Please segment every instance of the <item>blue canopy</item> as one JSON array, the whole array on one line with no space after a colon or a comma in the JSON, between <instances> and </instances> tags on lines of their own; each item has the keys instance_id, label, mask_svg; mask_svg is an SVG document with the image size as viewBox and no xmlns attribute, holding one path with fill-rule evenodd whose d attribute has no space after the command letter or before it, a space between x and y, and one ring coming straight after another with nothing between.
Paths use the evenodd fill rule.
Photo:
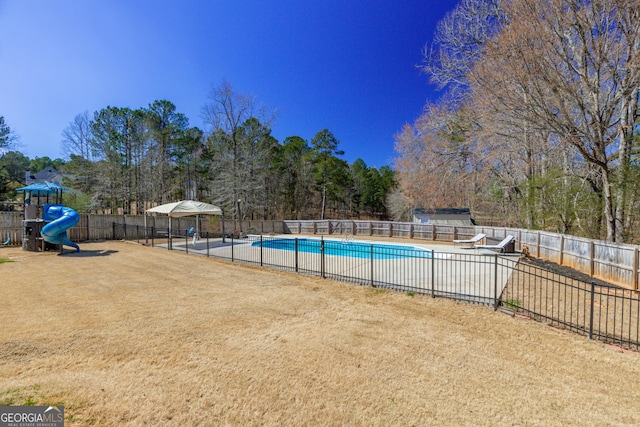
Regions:
<instances>
[{"instance_id":1,"label":"blue canopy","mask_svg":"<svg viewBox=\"0 0 640 427\"><path fill-rule=\"evenodd\" d=\"M62 192L64 190L70 190L56 183L46 181L48 182L44 182L34 183L16 190L17 191L29 192L29 193L37 195L52 194L58 194L58 192Z\"/></svg>"}]
</instances>

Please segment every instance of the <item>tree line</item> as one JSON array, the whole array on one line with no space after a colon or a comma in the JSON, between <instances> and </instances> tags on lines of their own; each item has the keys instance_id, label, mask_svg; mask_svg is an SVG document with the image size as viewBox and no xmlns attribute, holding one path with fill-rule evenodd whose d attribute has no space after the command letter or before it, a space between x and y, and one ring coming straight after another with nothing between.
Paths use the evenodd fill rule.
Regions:
<instances>
[{"instance_id":1,"label":"tree line","mask_svg":"<svg viewBox=\"0 0 640 427\"><path fill-rule=\"evenodd\" d=\"M270 133L274 115L258 105L254 98L236 92L227 81L212 88L203 111L206 131L190 126L188 118L168 100L157 100L145 108L134 109L108 106L90 115L87 111L77 115L62 132L62 150L67 160L40 158L31 160L17 151L9 149L16 137L2 119L0 131L0 200L10 200L16 197L15 189L24 185L25 170L37 172L50 164L65 175L64 185L73 189L64 201L81 212L138 214L155 205L183 199L195 199L212 203L223 208L229 219L291 219L370 218L387 219L386 196L397 184L394 171L389 167L368 167L361 158L350 164L340 157L344 154L339 148L339 140L327 129L321 130L309 141L297 136L292 136L279 143Z\"/></svg>"},{"instance_id":2,"label":"tree line","mask_svg":"<svg viewBox=\"0 0 640 427\"><path fill-rule=\"evenodd\" d=\"M406 125L396 136L398 187L391 210L397 218L410 206L436 207L449 206L470 206L477 220L486 223L548 230L620 242L639 241L640 175L639 101L640 79L640 0L462 0L437 26L432 43L424 48L424 62L419 66L444 92L440 100L427 105L423 113L414 123Z\"/></svg>"}]
</instances>

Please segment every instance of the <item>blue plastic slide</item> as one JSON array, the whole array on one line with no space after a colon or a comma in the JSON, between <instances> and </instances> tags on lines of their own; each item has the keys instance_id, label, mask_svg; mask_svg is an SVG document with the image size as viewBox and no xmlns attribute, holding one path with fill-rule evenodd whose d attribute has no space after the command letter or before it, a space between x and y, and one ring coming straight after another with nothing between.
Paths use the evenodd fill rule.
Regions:
<instances>
[{"instance_id":1,"label":"blue plastic slide","mask_svg":"<svg viewBox=\"0 0 640 427\"><path fill-rule=\"evenodd\" d=\"M41 234L45 242L56 244L61 244L73 247L79 252L79 246L68 239L66 231L77 224L79 220L79 214L73 209L57 204L48 204L44 206L44 221L48 223L41 229Z\"/></svg>"}]
</instances>

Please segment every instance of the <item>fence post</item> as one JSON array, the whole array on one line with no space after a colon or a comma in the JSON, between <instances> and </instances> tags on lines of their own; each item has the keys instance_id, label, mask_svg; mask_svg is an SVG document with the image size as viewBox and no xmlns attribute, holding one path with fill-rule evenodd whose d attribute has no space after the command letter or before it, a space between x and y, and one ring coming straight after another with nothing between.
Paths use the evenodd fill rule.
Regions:
<instances>
[{"instance_id":1,"label":"fence post","mask_svg":"<svg viewBox=\"0 0 640 427\"><path fill-rule=\"evenodd\" d=\"M593 240L591 240L589 246L589 276L593 278L595 271L595 245ZM636 273L633 275L635 276L638 274Z\"/></svg>"},{"instance_id":2,"label":"fence post","mask_svg":"<svg viewBox=\"0 0 640 427\"><path fill-rule=\"evenodd\" d=\"M321 266L320 273L322 278L325 278L325 268L324 261L325 263L324 250L324 240L322 235L321 238L320 250L321 260Z\"/></svg>"},{"instance_id":3,"label":"fence post","mask_svg":"<svg viewBox=\"0 0 640 427\"><path fill-rule=\"evenodd\" d=\"M591 293L590 312L590 316L589 335L589 339L592 340L593 338L593 332L594 314L594 310L595 288L595 282L591 280Z\"/></svg>"},{"instance_id":4,"label":"fence post","mask_svg":"<svg viewBox=\"0 0 640 427\"><path fill-rule=\"evenodd\" d=\"M206 235L206 241L207 249L206 254L207 252L207 257L210 257L209 239L209 233L207 230Z\"/></svg>"},{"instance_id":5,"label":"fence post","mask_svg":"<svg viewBox=\"0 0 640 427\"><path fill-rule=\"evenodd\" d=\"M633 249L635 250L634 251L633 270L634 268L632 282L633 288L634 290L638 290L639 281L638 280L638 269L640 268L639 251L637 247Z\"/></svg>"},{"instance_id":6,"label":"fence post","mask_svg":"<svg viewBox=\"0 0 640 427\"><path fill-rule=\"evenodd\" d=\"M522 229L518 229L518 232L517 243L520 247L520 249L521 249L523 245L522 240Z\"/></svg>"},{"instance_id":7,"label":"fence post","mask_svg":"<svg viewBox=\"0 0 640 427\"><path fill-rule=\"evenodd\" d=\"M498 308L499 303L499 299L497 291L498 287L498 256L496 253L494 256L494 310L495 312Z\"/></svg>"},{"instance_id":8,"label":"fence post","mask_svg":"<svg viewBox=\"0 0 640 427\"><path fill-rule=\"evenodd\" d=\"M261 233L260 238L260 265L262 268L263 264L263 237Z\"/></svg>"},{"instance_id":9,"label":"fence post","mask_svg":"<svg viewBox=\"0 0 640 427\"><path fill-rule=\"evenodd\" d=\"M431 282L432 298L435 298L435 252L436 251L432 250L431 255Z\"/></svg>"},{"instance_id":10,"label":"fence post","mask_svg":"<svg viewBox=\"0 0 640 427\"><path fill-rule=\"evenodd\" d=\"M372 243L370 246L370 265L371 263L370 272L370 282L372 287L377 287L375 286L374 277L374 246Z\"/></svg>"},{"instance_id":11,"label":"fence post","mask_svg":"<svg viewBox=\"0 0 640 427\"><path fill-rule=\"evenodd\" d=\"M232 233L231 238L231 261L234 262L234 238Z\"/></svg>"},{"instance_id":12,"label":"fence post","mask_svg":"<svg viewBox=\"0 0 640 427\"><path fill-rule=\"evenodd\" d=\"M115 240L115 234L116 236L115 232L116 226L115 222L112 222L112 240Z\"/></svg>"},{"instance_id":13,"label":"fence post","mask_svg":"<svg viewBox=\"0 0 640 427\"><path fill-rule=\"evenodd\" d=\"M298 238L295 238L295 272L299 272L299 245Z\"/></svg>"}]
</instances>

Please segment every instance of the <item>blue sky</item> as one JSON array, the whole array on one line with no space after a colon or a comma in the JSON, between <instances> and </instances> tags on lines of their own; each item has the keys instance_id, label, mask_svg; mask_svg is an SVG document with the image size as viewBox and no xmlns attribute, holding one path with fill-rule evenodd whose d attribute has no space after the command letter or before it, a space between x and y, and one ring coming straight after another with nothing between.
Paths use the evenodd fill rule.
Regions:
<instances>
[{"instance_id":1,"label":"blue sky","mask_svg":"<svg viewBox=\"0 0 640 427\"><path fill-rule=\"evenodd\" d=\"M310 141L317 131L327 128L337 137L349 163L360 157L371 167L393 164L393 135L418 117L426 101L440 95L415 66L421 62L421 49L431 41L436 23L458 2L453 0L232 0L0 0L0 113L20 138L19 150L29 157L61 157L61 134L76 115L87 110L90 114L108 106L143 108L155 100L167 99L189 118L191 126L205 128L200 114L212 87L227 79L237 92L253 96L268 108L279 110L272 133L281 143L286 137L296 135Z\"/></svg>"}]
</instances>

